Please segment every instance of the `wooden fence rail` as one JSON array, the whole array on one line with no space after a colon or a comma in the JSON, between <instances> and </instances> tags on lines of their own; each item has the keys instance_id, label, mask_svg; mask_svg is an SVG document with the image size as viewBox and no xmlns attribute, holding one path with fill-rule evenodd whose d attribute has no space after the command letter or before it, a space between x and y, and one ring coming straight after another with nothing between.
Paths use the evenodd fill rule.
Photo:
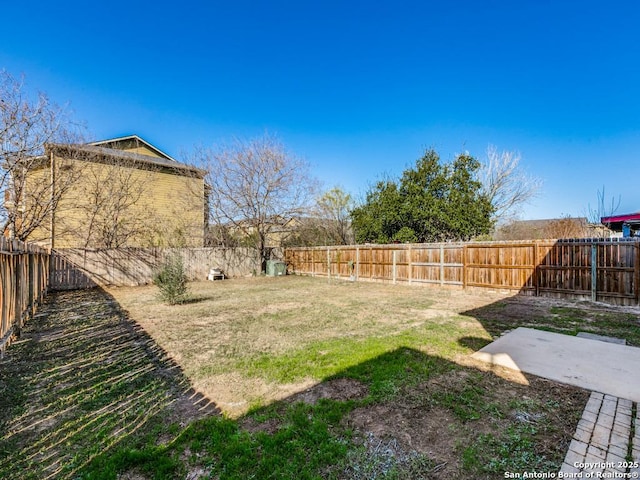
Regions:
<instances>
[{"instance_id":1,"label":"wooden fence rail","mask_svg":"<svg viewBox=\"0 0 640 480\"><path fill-rule=\"evenodd\" d=\"M368 245L292 248L285 249L285 260L291 273L359 280L380 281L395 283L445 285L461 288L471 287L514 290L524 294L551 296L566 298L587 298L591 300L624 305L638 305L640 277L640 239L576 239L572 240L545 240L510 242Z\"/></svg>"},{"instance_id":2,"label":"wooden fence rail","mask_svg":"<svg viewBox=\"0 0 640 480\"><path fill-rule=\"evenodd\" d=\"M47 291L49 270L49 255L47 251L37 246L0 237L0 356L14 337L18 334L25 323L34 312L36 307L43 299Z\"/></svg>"}]
</instances>

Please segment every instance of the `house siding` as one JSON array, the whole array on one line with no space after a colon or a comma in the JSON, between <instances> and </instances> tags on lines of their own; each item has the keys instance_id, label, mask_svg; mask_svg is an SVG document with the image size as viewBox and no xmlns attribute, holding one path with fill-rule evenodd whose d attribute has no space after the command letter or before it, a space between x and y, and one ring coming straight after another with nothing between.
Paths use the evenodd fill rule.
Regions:
<instances>
[{"instance_id":1,"label":"house siding","mask_svg":"<svg viewBox=\"0 0 640 480\"><path fill-rule=\"evenodd\" d=\"M125 151L133 153L147 156L151 156L157 158L163 158L155 152L148 148L144 146L139 146L141 147L122 149Z\"/></svg>"},{"instance_id":2,"label":"house siding","mask_svg":"<svg viewBox=\"0 0 640 480\"><path fill-rule=\"evenodd\" d=\"M183 171L164 168L136 168L129 166L56 157L55 161L59 185L64 185L65 176L74 172L78 177L61 199L55 214L54 228L56 248L76 248L80 247L101 248L105 246L96 233L96 224L91 222L92 214L99 210L92 207L110 197L112 203L119 194L126 195L126 188L117 189L119 184L129 185L131 204L112 217L118 217L123 224L141 231L127 237L126 241L120 246L133 247L169 246L202 247L204 242L205 210L204 206L205 196L203 179ZM50 219L31 234L30 240L51 245L51 223ZM50 176L50 166L30 173L34 180ZM107 224L106 220L102 216L102 224ZM147 151L138 153L148 155Z\"/></svg>"}]
</instances>

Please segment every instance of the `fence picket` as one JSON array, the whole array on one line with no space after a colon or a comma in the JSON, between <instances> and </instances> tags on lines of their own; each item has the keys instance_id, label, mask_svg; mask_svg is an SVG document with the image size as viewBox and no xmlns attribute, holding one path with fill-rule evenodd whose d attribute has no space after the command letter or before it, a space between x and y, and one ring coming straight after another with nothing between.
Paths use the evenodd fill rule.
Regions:
<instances>
[{"instance_id":1,"label":"fence picket","mask_svg":"<svg viewBox=\"0 0 640 480\"><path fill-rule=\"evenodd\" d=\"M49 260L49 253L42 248L15 240L9 240L0 236L0 356L4 353L5 349L20 332L20 330L33 314L38 304L42 301L47 290L47 284Z\"/></svg>"},{"instance_id":2,"label":"fence picket","mask_svg":"<svg viewBox=\"0 0 640 480\"><path fill-rule=\"evenodd\" d=\"M566 298L582 298L624 305L638 305L640 300L640 239L573 239L569 240L544 240L509 242L482 242L431 244L406 244L351 246L294 247L285 249L285 258L291 273L323 275L309 259L314 257L315 252L321 251L329 258L328 253L332 252L331 258L354 258L358 279L396 283L448 285L463 288L473 287L506 290L516 290L520 293L537 296L550 296ZM331 266L325 266L324 271L330 271ZM593 259L592 248L597 253Z\"/></svg>"}]
</instances>

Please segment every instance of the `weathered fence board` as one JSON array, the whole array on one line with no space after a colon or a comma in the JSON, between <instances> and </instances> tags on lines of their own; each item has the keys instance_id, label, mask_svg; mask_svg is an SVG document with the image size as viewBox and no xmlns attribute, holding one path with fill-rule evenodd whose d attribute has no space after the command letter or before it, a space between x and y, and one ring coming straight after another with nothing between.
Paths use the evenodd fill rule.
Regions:
<instances>
[{"instance_id":1,"label":"weathered fence board","mask_svg":"<svg viewBox=\"0 0 640 480\"><path fill-rule=\"evenodd\" d=\"M325 276L397 283L445 285L510 290L529 295L541 295L568 298L588 298L592 300L625 305L638 305L640 288L640 239L578 239L574 240L538 240L534 241L421 244L366 245L294 248L285 249L285 258L290 272L318 276Z\"/></svg>"},{"instance_id":2,"label":"weathered fence board","mask_svg":"<svg viewBox=\"0 0 640 480\"><path fill-rule=\"evenodd\" d=\"M47 251L39 247L21 242L0 237L0 354L2 354L11 341L20 331L24 324L33 314L37 305L42 301L47 290L49 265L49 255Z\"/></svg>"},{"instance_id":3,"label":"weathered fence board","mask_svg":"<svg viewBox=\"0 0 640 480\"><path fill-rule=\"evenodd\" d=\"M472 244L467 245L464 264L467 286L506 289L516 289L524 293L535 291L534 279L536 266L534 262L535 252L535 245L519 243L510 244L494 243Z\"/></svg>"},{"instance_id":4,"label":"weathered fence board","mask_svg":"<svg viewBox=\"0 0 640 480\"><path fill-rule=\"evenodd\" d=\"M85 249L58 249L53 252L51 263L51 289L58 290L88 288L96 286L133 286L151 283L154 275L168 256L177 255L182 258L187 276L190 280L206 279L211 268L221 268L228 277L245 276L260 273L260 262L254 250L245 248L232 249L212 248L124 248L99 250ZM344 268L345 273L347 266L338 266L335 258L333 262L334 275L338 275L338 268ZM324 266L326 275L327 260L325 251L324 261L317 264ZM274 255L278 255L277 250Z\"/></svg>"}]
</instances>

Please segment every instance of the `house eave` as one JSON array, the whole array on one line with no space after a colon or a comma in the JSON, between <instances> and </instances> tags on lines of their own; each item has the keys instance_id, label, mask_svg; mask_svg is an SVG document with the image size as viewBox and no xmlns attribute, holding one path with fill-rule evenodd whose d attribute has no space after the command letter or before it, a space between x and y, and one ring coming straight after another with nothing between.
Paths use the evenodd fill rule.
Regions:
<instances>
[{"instance_id":1,"label":"house eave","mask_svg":"<svg viewBox=\"0 0 640 480\"><path fill-rule=\"evenodd\" d=\"M166 169L184 176L193 176L200 179L204 178L206 173L204 170L172 160L144 155L126 151L118 150L87 144L78 145L60 144L49 144L45 146L47 153L54 152L54 154L62 156L67 155L72 157L76 156L84 161L99 163L123 162L133 168L156 169Z\"/></svg>"}]
</instances>

